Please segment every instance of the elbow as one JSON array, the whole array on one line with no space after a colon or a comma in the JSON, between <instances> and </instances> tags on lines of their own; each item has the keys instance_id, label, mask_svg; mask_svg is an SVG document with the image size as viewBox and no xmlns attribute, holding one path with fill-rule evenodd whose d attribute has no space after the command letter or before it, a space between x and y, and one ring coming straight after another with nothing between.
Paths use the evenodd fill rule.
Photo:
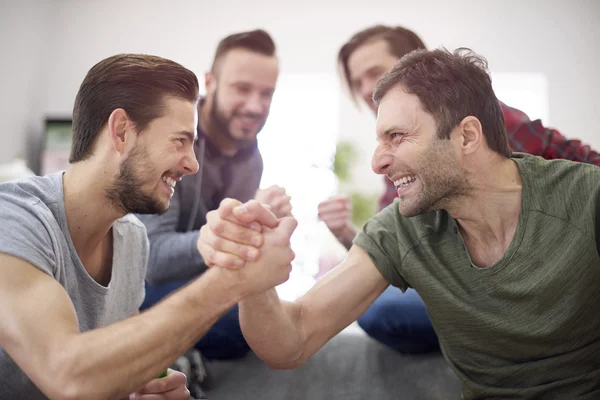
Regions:
<instances>
[{"instance_id":1,"label":"elbow","mask_svg":"<svg viewBox=\"0 0 600 400\"><path fill-rule=\"evenodd\" d=\"M289 370L298 368L305 364L307 360L302 359L289 362L265 362L267 366L271 369L276 370Z\"/></svg>"},{"instance_id":2,"label":"elbow","mask_svg":"<svg viewBox=\"0 0 600 400\"><path fill-rule=\"evenodd\" d=\"M53 363L54 367L50 369L53 373L47 387L47 394L49 398L59 400L94 400L99 399L100 392L97 388L97 384L93 382L93 374L87 373L81 369L81 364L74 355L63 354Z\"/></svg>"},{"instance_id":3,"label":"elbow","mask_svg":"<svg viewBox=\"0 0 600 400\"><path fill-rule=\"evenodd\" d=\"M286 358L278 357L277 359L271 358L272 359L264 358L265 363L270 369L277 370L286 370L295 369L300 367L305 364L310 357L306 357L302 351L299 355L297 351L292 354L291 352Z\"/></svg>"}]
</instances>

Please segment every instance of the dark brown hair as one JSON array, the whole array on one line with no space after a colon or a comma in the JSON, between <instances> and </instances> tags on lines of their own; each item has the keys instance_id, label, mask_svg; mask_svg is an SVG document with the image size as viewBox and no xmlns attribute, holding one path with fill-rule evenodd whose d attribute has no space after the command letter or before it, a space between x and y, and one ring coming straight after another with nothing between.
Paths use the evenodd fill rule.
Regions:
<instances>
[{"instance_id":1,"label":"dark brown hair","mask_svg":"<svg viewBox=\"0 0 600 400\"><path fill-rule=\"evenodd\" d=\"M219 60L230 51L239 48L244 49L268 56L275 56L276 48L275 44L270 35L265 31L261 29L237 33L224 37L218 44L215 54L211 70L215 73Z\"/></svg>"},{"instance_id":2,"label":"dark brown hair","mask_svg":"<svg viewBox=\"0 0 600 400\"><path fill-rule=\"evenodd\" d=\"M416 50L401 58L397 65L380 79L374 92L373 100L377 106L387 92L398 86L409 93L415 94L419 99L424 110L433 116L436 121L439 139L449 138L450 133L466 116L474 116L480 121L488 146L494 151L509 158L512 154L508 142L502 110L493 90L486 59L465 48L460 48L452 52L442 48L431 51Z\"/></svg>"},{"instance_id":3,"label":"dark brown hair","mask_svg":"<svg viewBox=\"0 0 600 400\"><path fill-rule=\"evenodd\" d=\"M411 30L398 26L393 27L382 25L377 25L363 30L353 35L348 42L343 45L338 54L338 62L342 71L345 83L353 100L357 99L352 88L350 73L348 65L348 61L351 55L355 50L363 45L379 40L384 40L387 44L390 53L399 59L406 54L414 50L421 49L426 49L423 41Z\"/></svg>"},{"instance_id":4,"label":"dark brown hair","mask_svg":"<svg viewBox=\"0 0 600 400\"><path fill-rule=\"evenodd\" d=\"M197 103L199 94L199 83L195 74L174 61L150 55L136 54L119 54L100 61L89 70L80 87L75 100L73 112L73 138L69 162L74 163L87 159L91 154L96 137L107 122L110 115L115 109L122 108L134 123L137 131L142 132L152 120L162 116L165 97L170 96Z\"/></svg>"}]
</instances>

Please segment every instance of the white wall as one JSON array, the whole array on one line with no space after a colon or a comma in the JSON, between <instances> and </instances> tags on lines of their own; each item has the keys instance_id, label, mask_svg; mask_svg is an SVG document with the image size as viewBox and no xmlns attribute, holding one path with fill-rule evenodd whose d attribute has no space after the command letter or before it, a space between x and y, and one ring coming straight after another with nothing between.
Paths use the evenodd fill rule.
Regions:
<instances>
[{"instance_id":1,"label":"white wall","mask_svg":"<svg viewBox=\"0 0 600 400\"><path fill-rule=\"evenodd\" d=\"M451 1L439 0L301 0L284 1L274 0L102 0L96 1L64 0L0 0L0 49L3 61L0 65L0 102L2 113L0 163L24 151L26 133L39 128L44 115L69 115L78 86L89 68L100 59L119 52L147 52L174 59L201 75L210 63L217 41L231 32L260 27L267 29L274 37L279 48L283 73L336 73L335 58L340 45L355 31L375 23L402 24L417 31L429 47L445 46L449 48L468 46L487 57L493 72L542 72L548 76L549 109L552 124L567 134L600 148L599 126L600 54L600 2L593 0L512 0L492 1L470 0ZM368 112L358 113L347 99L341 98L341 136L360 139L365 156L356 171L362 171L365 180L373 180L367 157L374 145L372 118ZM299 118L307 117L299 110Z\"/></svg>"},{"instance_id":2,"label":"white wall","mask_svg":"<svg viewBox=\"0 0 600 400\"><path fill-rule=\"evenodd\" d=\"M51 64L49 46L56 44L52 39L51 24L54 12L51 0L0 0L0 72L0 164L8 161L15 157L27 158L27 151L31 144L30 136L40 132L45 108L43 103L47 85L47 68Z\"/></svg>"}]
</instances>

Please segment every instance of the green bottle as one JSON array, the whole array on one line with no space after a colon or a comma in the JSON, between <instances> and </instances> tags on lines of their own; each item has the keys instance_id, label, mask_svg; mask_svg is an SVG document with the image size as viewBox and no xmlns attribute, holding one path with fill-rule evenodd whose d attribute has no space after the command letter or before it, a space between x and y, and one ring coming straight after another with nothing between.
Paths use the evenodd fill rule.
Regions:
<instances>
[{"instance_id":1,"label":"green bottle","mask_svg":"<svg viewBox=\"0 0 600 400\"><path fill-rule=\"evenodd\" d=\"M166 369L156 378L159 379L166 377L168 372L168 369Z\"/></svg>"}]
</instances>

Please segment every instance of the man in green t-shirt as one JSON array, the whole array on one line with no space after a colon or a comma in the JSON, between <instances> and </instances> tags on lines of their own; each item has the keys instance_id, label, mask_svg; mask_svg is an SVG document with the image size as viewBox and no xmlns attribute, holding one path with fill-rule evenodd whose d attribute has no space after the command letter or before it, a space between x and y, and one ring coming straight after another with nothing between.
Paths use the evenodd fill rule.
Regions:
<instances>
[{"instance_id":1,"label":"man in green t-shirt","mask_svg":"<svg viewBox=\"0 0 600 400\"><path fill-rule=\"evenodd\" d=\"M296 302L281 302L273 290L240 301L240 320L244 335L256 354L273 367L292 368L302 364L333 336L356 319L391 284L404 290L412 286L423 298L446 359L461 380L464 399L531 398L600 399L600 168L592 165L510 153L501 110L494 93L485 60L469 51L423 50L410 53L379 81L373 97L378 106L377 145L371 166L376 173L385 175L397 186L399 198L364 225L346 259ZM256 259L246 256L251 247L249 223L258 220L266 233L278 224L276 217L255 201L245 204L227 200L209 218L198 246L208 264L229 268L241 257L247 260L246 267L232 271L240 274L272 252L271 245L282 245L270 234ZM290 266L271 265L274 274Z\"/></svg>"}]
</instances>

